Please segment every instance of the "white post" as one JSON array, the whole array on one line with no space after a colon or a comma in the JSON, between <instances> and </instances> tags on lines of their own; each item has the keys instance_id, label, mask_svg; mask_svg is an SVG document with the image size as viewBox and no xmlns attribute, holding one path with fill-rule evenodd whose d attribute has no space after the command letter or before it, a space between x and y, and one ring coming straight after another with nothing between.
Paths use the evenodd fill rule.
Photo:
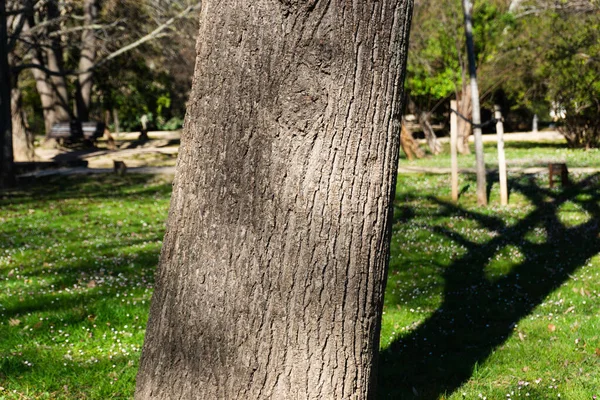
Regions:
<instances>
[{"instance_id":1,"label":"white post","mask_svg":"<svg viewBox=\"0 0 600 400\"><path fill-rule=\"evenodd\" d=\"M458 167L457 154L458 132L458 123L457 116L455 111L458 111L457 107L457 103L454 99L449 103L451 104L450 123L450 137L451 159L451 177L452 199L454 202L458 202Z\"/></svg>"},{"instance_id":2,"label":"white post","mask_svg":"<svg viewBox=\"0 0 600 400\"><path fill-rule=\"evenodd\" d=\"M504 142L503 135L504 133L501 109L499 105L495 105L495 119L497 120L496 124L497 138L498 158L499 170L500 195L501 201L501 205L504 206L508 204L507 174L506 167L505 153L504 148Z\"/></svg>"}]
</instances>

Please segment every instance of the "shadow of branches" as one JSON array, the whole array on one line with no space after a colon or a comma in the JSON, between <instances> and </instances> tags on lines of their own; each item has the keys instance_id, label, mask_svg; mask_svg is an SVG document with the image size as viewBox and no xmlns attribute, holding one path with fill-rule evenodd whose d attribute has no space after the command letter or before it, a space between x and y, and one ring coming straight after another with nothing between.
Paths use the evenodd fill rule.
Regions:
<instances>
[{"instance_id":1,"label":"shadow of branches","mask_svg":"<svg viewBox=\"0 0 600 400\"><path fill-rule=\"evenodd\" d=\"M379 397L398 399L437 399L456 390L471 377L475 367L481 363L513 333L515 325L526 316L591 257L600 252L600 217L598 176L592 176L559 193L539 186L533 178L511 182L512 191L523 194L534 207L525 217L512 224L505 223L501 218L467 210L434 197L427 198L449 215L458 215L476 222L492 234L489 240L473 241L457 230L447 227L430 227L433 231L461 244L467 249L466 253L451 263L443 272L444 284L441 305L422 323L409 333L394 342L382 353L380 358ZM486 276L485 268L500 249L510 245L519 249L524 258L508 272L495 281ZM567 202L572 202L586 211L590 218L579 225L571 226L560 219L559 208ZM546 230L545 240L531 241L527 235L535 228ZM403 223L409 223L413 212L404 211L401 215L409 215Z\"/></svg>"}]
</instances>

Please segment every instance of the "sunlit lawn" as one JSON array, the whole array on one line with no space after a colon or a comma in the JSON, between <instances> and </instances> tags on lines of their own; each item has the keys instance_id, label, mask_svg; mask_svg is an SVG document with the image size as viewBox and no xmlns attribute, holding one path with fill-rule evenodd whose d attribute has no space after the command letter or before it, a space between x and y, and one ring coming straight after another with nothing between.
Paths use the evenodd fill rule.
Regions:
<instances>
[{"instance_id":1,"label":"sunlit lawn","mask_svg":"<svg viewBox=\"0 0 600 400\"><path fill-rule=\"evenodd\" d=\"M399 178L390 269L383 322L379 397L383 399L546 398L589 399L600 394L600 255L599 178L578 176L573 179L582 185L548 190L545 176L515 178L511 182L511 205L505 209L497 206L497 186L491 188L492 207L485 209L475 206L474 182L470 176L461 177L462 196L457 206L449 203L448 176L404 175ZM0 399L103 399L132 397L152 287L153 272L158 259L170 195L171 182L151 176L104 176L45 179L0 196Z\"/></svg>"},{"instance_id":2,"label":"sunlit lawn","mask_svg":"<svg viewBox=\"0 0 600 400\"><path fill-rule=\"evenodd\" d=\"M506 141L505 147L507 166L519 168L536 167L544 167L550 162L565 162L569 168L582 167L591 167L600 168L600 149L593 149L585 150L568 148L564 141L524 142L516 142ZM435 157L430 157L409 161L405 159L404 153L401 153L401 165L413 167L450 167L450 151L448 143L442 143L443 153ZM485 142L484 146L485 150L485 163L488 168L497 168L498 162L497 146L495 142ZM458 157L459 168L465 168L474 167L475 163L474 144L470 143L472 154ZM420 144L423 150L428 151L426 144Z\"/></svg>"},{"instance_id":3,"label":"sunlit lawn","mask_svg":"<svg viewBox=\"0 0 600 400\"><path fill-rule=\"evenodd\" d=\"M36 398L93 399L130 398L133 392L137 365L143 340L154 271L160 249L171 184L148 177L132 176L121 178L110 176L59 178L25 187L0 200L0 398L21 399Z\"/></svg>"},{"instance_id":4,"label":"sunlit lawn","mask_svg":"<svg viewBox=\"0 0 600 400\"><path fill-rule=\"evenodd\" d=\"M381 398L392 399L464 399L550 398L589 399L600 397L600 270L600 178L596 176L573 176L574 187L548 189L547 175L518 177L510 180L511 204L505 208L498 206L497 184L492 189L492 205L486 209L475 206L474 177L461 177L461 187L469 187L457 205L450 203L448 176L409 175L399 177L391 260L384 312L382 335Z\"/></svg>"}]
</instances>

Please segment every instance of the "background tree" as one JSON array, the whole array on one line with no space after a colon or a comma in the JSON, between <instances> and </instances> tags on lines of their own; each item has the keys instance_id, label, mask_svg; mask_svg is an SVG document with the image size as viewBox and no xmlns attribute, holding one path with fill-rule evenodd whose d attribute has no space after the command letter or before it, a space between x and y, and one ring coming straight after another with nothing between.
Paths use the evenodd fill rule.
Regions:
<instances>
[{"instance_id":1,"label":"background tree","mask_svg":"<svg viewBox=\"0 0 600 400\"><path fill-rule=\"evenodd\" d=\"M5 187L11 184L14 178L13 171L12 137L11 116L11 102L10 83L11 79L10 75L8 59L8 51L9 45L7 31L7 12L4 0L0 4L0 189Z\"/></svg>"},{"instance_id":2,"label":"background tree","mask_svg":"<svg viewBox=\"0 0 600 400\"><path fill-rule=\"evenodd\" d=\"M424 131L428 130L427 123L442 111L447 110L450 97L456 97L460 113L469 119L472 111L471 92L469 86L469 76L461 2L457 0L444 0L440 1L420 0L415 3L415 14L411 37L407 83L407 91L414 105L408 110L418 117ZM476 63L478 67L483 97L490 97L497 88L503 72L496 74L496 59L503 44L505 30L511 23L511 18L507 11L508 6L503 0L495 1L476 1L473 13ZM459 152L465 154L470 152L468 144L471 127L465 120L459 118Z\"/></svg>"},{"instance_id":3,"label":"background tree","mask_svg":"<svg viewBox=\"0 0 600 400\"><path fill-rule=\"evenodd\" d=\"M205 0L202 7L196 71L179 158L166 237L164 242L137 383L137 399L198 398L343 398L364 399L373 397L382 301L389 251L390 213L395 185L403 93L402 86L411 9L411 1L371 2L296 2L256 1L250 7L244 2Z\"/></svg>"},{"instance_id":4,"label":"background tree","mask_svg":"<svg viewBox=\"0 0 600 400\"><path fill-rule=\"evenodd\" d=\"M512 39L508 44L503 62L512 66L513 72L504 86L505 92L515 106L530 109L537 113L548 116L549 111L553 111L555 115L564 115L564 119L558 118L559 128L571 146L580 147L598 147L600 143L600 103L600 67L599 48L600 10L597 2L585 1L558 3L546 1L523 1L514 10L516 24L513 31Z\"/></svg>"},{"instance_id":5,"label":"background tree","mask_svg":"<svg viewBox=\"0 0 600 400\"><path fill-rule=\"evenodd\" d=\"M406 86L410 98L408 112L415 115L426 137L431 138L433 131L429 127L433 114L447 97L455 94L460 97L461 74L463 57L459 52L465 46L459 39L459 32L463 32L460 15L460 3L452 0L444 0L440 3L428 0L420 0L415 2L415 6L411 36ZM431 144L430 149L434 155L438 152L435 145Z\"/></svg>"},{"instance_id":6,"label":"background tree","mask_svg":"<svg viewBox=\"0 0 600 400\"><path fill-rule=\"evenodd\" d=\"M106 94L97 90L97 78L111 80L110 73L120 70L109 64L127 52L137 61L132 63L123 62L119 67L128 66L136 69L142 60L147 69L156 71L155 75L169 75L169 65L178 65L172 69L181 69L181 65L187 66L187 80L191 75L191 61L164 63L159 61L163 53L149 43L168 36L181 38L198 24L186 21L197 9L200 3L177 0L167 2L154 0L136 1L119 1L75 0L65 1L49 0L34 2L27 0L12 0L11 7L15 10L14 27L10 33L15 45L12 54L12 70L21 77L15 80L31 84L29 73L34 77L44 115L46 134L55 122L74 120L84 121L92 117L97 120L103 120ZM169 101L163 101L163 109L167 108L164 103L184 102L186 90L182 90L182 95L169 96ZM180 90L182 85L177 85L172 91ZM178 110L182 113L183 105L178 105ZM17 89L28 90L18 84ZM165 94L170 94L170 90L164 89ZM174 43L186 43L180 39ZM174 52L183 47L178 45ZM168 67L156 68L163 64Z\"/></svg>"},{"instance_id":7,"label":"background tree","mask_svg":"<svg viewBox=\"0 0 600 400\"><path fill-rule=\"evenodd\" d=\"M477 80L477 69L473 38L473 23L472 12L473 4L471 0L463 0L463 6L466 40L466 45L468 57L469 71L469 84L471 92L472 112L472 128L475 140L476 163L477 185L477 195L478 205L487 205L486 180L486 174L484 160L483 145L481 125L481 118L479 94L479 90Z\"/></svg>"}]
</instances>

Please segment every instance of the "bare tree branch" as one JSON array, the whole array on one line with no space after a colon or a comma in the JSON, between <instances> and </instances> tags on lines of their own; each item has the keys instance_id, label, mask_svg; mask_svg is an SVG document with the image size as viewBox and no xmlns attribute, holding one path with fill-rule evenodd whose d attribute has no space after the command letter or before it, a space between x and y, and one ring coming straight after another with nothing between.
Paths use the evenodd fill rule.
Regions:
<instances>
[{"instance_id":1,"label":"bare tree branch","mask_svg":"<svg viewBox=\"0 0 600 400\"><path fill-rule=\"evenodd\" d=\"M114 58L127 52L141 45L146 42L157 38L167 28L173 24L177 20L182 18L201 7L201 0L194 5L190 5L180 13L166 21L165 23L158 27L153 31L136 41L112 53L103 59L97 62L92 68L95 68L109 61Z\"/></svg>"},{"instance_id":2,"label":"bare tree branch","mask_svg":"<svg viewBox=\"0 0 600 400\"><path fill-rule=\"evenodd\" d=\"M73 70L69 71L56 71L49 69L43 65L34 63L22 64L14 67L13 69L18 72L27 69L32 69L32 68L41 70L50 76L76 76L87 73L103 65L113 59L132 50L149 41L168 35L162 32L172 25L178 20L201 7L201 0L197 3L189 6L181 12L171 18L151 32L134 42L117 50L100 60L96 62L93 66L86 70L82 71L77 71Z\"/></svg>"}]
</instances>

